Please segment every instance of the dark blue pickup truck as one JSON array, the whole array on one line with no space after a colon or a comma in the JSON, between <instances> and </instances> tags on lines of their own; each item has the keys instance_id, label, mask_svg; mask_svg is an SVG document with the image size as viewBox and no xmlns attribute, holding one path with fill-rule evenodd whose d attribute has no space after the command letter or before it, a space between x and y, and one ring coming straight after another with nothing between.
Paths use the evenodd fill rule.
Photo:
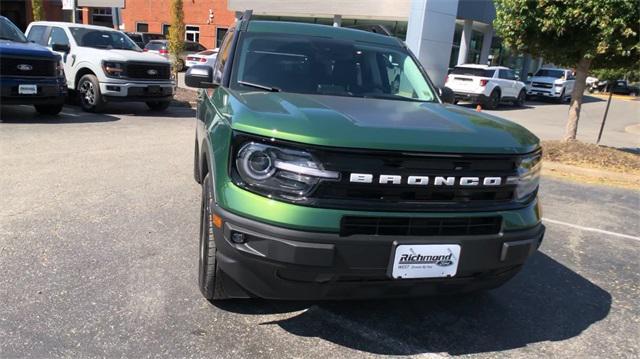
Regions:
<instances>
[{"instance_id":1,"label":"dark blue pickup truck","mask_svg":"<svg viewBox=\"0 0 640 359\"><path fill-rule=\"evenodd\" d=\"M54 53L42 46L29 42L21 31L7 18L0 16L0 80L1 94L0 105L33 105L39 113L53 115L58 114L62 109L67 93L66 81L60 55Z\"/></svg>"}]
</instances>

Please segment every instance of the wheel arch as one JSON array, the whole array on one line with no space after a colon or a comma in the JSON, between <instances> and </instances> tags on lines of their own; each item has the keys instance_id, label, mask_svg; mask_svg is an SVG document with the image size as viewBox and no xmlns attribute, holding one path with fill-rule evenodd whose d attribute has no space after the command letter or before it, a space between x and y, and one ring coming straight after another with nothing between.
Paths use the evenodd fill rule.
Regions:
<instances>
[{"instance_id":1,"label":"wheel arch","mask_svg":"<svg viewBox=\"0 0 640 359\"><path fill-rule=\"evenodd\" d=\"M77 89L78 84L81 78L86 75L89 74L96 76L96 74L94 71L87 67L83 67L77 71L75 77L73 87L74 90Z\"/></svg>"}]
</instances>

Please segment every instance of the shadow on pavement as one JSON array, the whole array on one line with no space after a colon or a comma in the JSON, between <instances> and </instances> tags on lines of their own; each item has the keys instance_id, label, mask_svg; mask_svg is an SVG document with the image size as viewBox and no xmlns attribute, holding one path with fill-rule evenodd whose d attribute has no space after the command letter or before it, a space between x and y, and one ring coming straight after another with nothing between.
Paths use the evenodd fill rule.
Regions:
<instances>
[{"instance_id":1,"label":"shadow on pavement","mask_svg":"<svg viewBox=\"0 0 640 359\"><path fill-rule=\"evenodd\" d=\"M111 122L120 120L120 118L109 114L91 113L86 113L77 108L66 106L62 109L61 113L57 115L44 115L40 114L31 106L17 106L0 106L0 123L33 124L73 124L92 123Z\"/></svg>"},{"instance_id":2,"label":"shadow on pavement","mask_svg":"<svg viewBox=\"0 0 640 359\"><path fill-rule=\"evenodd\" d=\"M307 310L291 318L263 323L261 325L277 325L295 335L306 337L317 337L339 345L370 353L390 355L408 355L437 352L446 352L453 355L499 351L523 347L531 343L565 340L577 336L591 325L607 317L611 307L612 299L609 293L546 255L538 251L529 261L521 273L503 287L493 291L465 296L394 300L333 302L281 302L258 300L231 302L216 304L221 309L237 313L257 315L283 313Z\"/></svg>"}]
</instances>

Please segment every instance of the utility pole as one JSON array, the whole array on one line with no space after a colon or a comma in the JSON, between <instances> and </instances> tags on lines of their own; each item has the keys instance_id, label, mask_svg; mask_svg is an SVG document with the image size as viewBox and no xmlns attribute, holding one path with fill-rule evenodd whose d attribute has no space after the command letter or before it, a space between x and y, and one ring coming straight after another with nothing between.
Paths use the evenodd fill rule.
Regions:
<instances>
[{"instance_id":1,"label":"utility pole","mask_svg":"<svg viewBox=\"0 0 640 359\"><path fill-rule=\"evenodd\" d=\"M601 125L597 139L596 145L597 143L598 145L600 141L602 136L603 131L606 121L610 105L612 99L613 91L613 87L612 85L609 89L609 95L606 107Z\"/></svg>"},{"instance_id":2,"label":"utility pole","mask_svg":"<svg viewBox=\"0 0 640 359\"><path fill-rule=\"evenodd\" d=\"M73 23L77 23L77 0L71 0L72 6L72 21Z\"/></svg>"}]
</instances>

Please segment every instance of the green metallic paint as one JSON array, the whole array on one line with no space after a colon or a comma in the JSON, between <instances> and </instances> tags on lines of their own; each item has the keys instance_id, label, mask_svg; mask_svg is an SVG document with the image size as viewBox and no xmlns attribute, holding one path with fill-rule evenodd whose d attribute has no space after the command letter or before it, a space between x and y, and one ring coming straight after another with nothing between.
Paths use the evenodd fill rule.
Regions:
<instances>
[{"instance_id":1,"label":"green metallic paint","mask_svg":"<svg viewBox=\"0 0 640 359\"><path fill-rule=\"evenodd\" d=\"M218 186L219 190L217 201L219 206L229 211L242 216L270 224L293 229L312 231L333 232L339 232L341 217L348 215L394 217L430 217L434 218L459 217L460 212L437 212L419 213L350 211L309 207L291 204L267 198L247 191L238 187L229 181ZM540 213L537 199L526 207L516 210L489 212L469 212L463 215L468 216L482 216L499 215L503 217L504 223L503 231L511 231L531 228L540 222Z\"/></svg>"},{"instance_id":2,"label":"green metallic paint","mask_svg":"<svg viewBox=\"0 0 640 359\"><path fill-rule=\"evenodd\" d=\"M230 143L234 130L277 139L323 146L427 152L480 154L523 154L539 149L539 140L523 127L499 118L454 106L437 103L426 103L285 93L271 93L260 91L239 92L220 87L212 91L210 98L201 90L198 111L203 111L204 129L206 133L210 167L213 171L216 202L222 209L259 221L288 228L313 231L338 232L342 216L349 215L398 217L402 216L449 217L460 216L458 212L434 212L416 213L351 211L308 207L278 201L249 192L236 186L229 177ZM398 44L393 39L360 31L331 30L326 27L306 26L255 21L250 24L249 31L286 32L293 31L304 34L342 38L346 37L359 41L378 42L385 45ZM466 212L465 216L484 216L496 214L503 217L505 231L525 229L535 226L541 219L539 203L536 199L527 206L517 210L490 212Z\"/></svg>"}]
</instances>

